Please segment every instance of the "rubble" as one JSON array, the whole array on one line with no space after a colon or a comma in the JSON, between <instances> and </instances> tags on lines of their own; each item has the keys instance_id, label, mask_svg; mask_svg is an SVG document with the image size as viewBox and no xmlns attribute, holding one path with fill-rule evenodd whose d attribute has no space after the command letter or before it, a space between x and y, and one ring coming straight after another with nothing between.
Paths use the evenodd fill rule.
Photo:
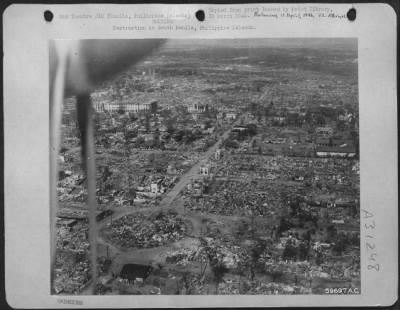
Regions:
<instances>
[{"instance_id":1,"label":"rubble","mask_svg":"<svg viewBox=\"0 0 400 310\"><path fill-rule=\"evenodd\" d=\"M175 49L171 46L161 54L156 51L145 60L93 91L96 155L96 193L99 210L114 210L116 217L100 229L104 242L114 246L111 252L124 260L126 252L133 261L134 251L156 253L159 262L165 257L167 269L150 284L144 279L132 285L110 274L110 262L103 257L98 259L99 280L95 287L97 294L199 294L296 294L320 293L308 280L325 283L341 283L345 281L360 281L359 217L360 169L358 152L351 158L336 158L347 149L355 150L358 139L358 99L355 49L340 55L324 49L322 54L313 48L299 49L270 48L243 55L242 48L229 49L235 56L220 49L211 59L207 46L207 63L204 62L202 49ZM67 98L63 112L62 143L59 160L60 171L57 189L61 207L57 215L57 273L55 289L57 293L77 294L89 280L86 196L74 99ZM193 271L215 260L229 271L221 278L214 277L212 268L201 275ZM327 148L341 148L340 152L328 152L321 157L317 152ZM159 213L154 210L177 210ZM179 287L179 281L185 281L184 287ZM184 278L180 273L189 272Z\"/></svg>"},{"instance_id":2,"label":"rubble","mask_svg":"<svg viewBox=\"0 0 400 310\"><path fill-rule=\"evenodd\" d=\"M114 243L122 247L127 248L133 247L144 248L156 247L181 239L185 234L187 229L183 219L175 214L169 213L165 214L161 212L151 219L148 219L145 214L140 213L126 216L113 222L113 224L104 232L107 238Z\"/></svg>"}]
</instances>

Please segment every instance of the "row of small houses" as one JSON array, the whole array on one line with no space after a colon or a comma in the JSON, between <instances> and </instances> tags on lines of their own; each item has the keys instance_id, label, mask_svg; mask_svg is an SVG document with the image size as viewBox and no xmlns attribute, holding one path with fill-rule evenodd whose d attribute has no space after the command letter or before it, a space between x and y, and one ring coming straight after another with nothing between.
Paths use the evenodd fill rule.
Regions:
<instances>
[{"instance_id":1,"label":"row of small houses","mask_svg":"<svg viewBox=\"0 0 400 310\"><path fill-rule=\"evenodd\" d=\"M352 139L334 138L328 138L318 137L315 142L315 151L317 156L322 157L336 157L351 158L355 158L357 154L355 145Z\"/></svg>"},{"instance_id":2,"label":"row of small houses","mask_svg":"<svg viewBox=\"0 0 400 310\"><path fill-rule=\"evenodd\" d=\"M296 145L287 149L286 151L288 155L292 154L295 156L305 156L301 154L306 154L307 157L312 155L313 152L315 156L323 158L331 157L338 158L347 158L352 159L357 158L357 152L355 146L351 144L348 144L339 146L325 145L315 145L314 149L304 145ZM250 149L245 148L245 154L259 154L259 147L248 150ZM274 151L267 148L262 151L267 154ZM273 144L282 144L286 142L279 142L279 140L274 140Z\"/></svg>"},{"instance_id":3,"label":"row of small houses","mask_svg":"<svg viewBox=\"0 0 400 310\"><path fill-rule=\"evenodd\" d=\"M251 169L247 170L242 168L234 169L230 171L219 170L214 167L205 164L200 167L199 172L201 175L205 175L214 174L217 176L226 176L230 175L239 176L252 176L256 178L263 179L269 179L271 180L282 177L282 176L291 178L295 181L335 181L340 184L346 181L351 181L352 177L349 176L342 173L335 173L327 171L322 172L320 171L292 171L283 175L281 172L277 172L278 169L271 169L267 167L258 167L256 171Z\"/></svg>"},{"instance_id":4,"label":"row of small houses","mask_svg":"<svg viewBox=\"0 0 400 310\"><path fill-rule=\"evenodd\" d=\"M356 158L357 156L356 148L353 146L336 147L330 146L320 146L316 148L315 153L317 157L331 157L350 158Z\"/></svg>"}]
</instances>

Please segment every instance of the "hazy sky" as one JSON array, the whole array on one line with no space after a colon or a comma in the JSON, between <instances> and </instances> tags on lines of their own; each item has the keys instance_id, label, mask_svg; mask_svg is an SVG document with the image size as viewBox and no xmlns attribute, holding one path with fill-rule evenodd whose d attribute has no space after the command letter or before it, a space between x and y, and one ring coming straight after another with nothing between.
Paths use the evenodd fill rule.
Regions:
<instances>
[{"instance_id":1,"label":"hazy sky","mask_svg":"<svg viewBox=\"0 0 400 310\"><path fill-rule=\"evenodd\" d=\"M216 46L221 47L271 47L294 48L340 49L353 50L357 50L357 38L274 38L272 39L258 38L256 39L176 39L167 41L164 47L167 48L186 48L190 47L194 48L199 46L208 47Z\"/></svg>"}]
</instances>

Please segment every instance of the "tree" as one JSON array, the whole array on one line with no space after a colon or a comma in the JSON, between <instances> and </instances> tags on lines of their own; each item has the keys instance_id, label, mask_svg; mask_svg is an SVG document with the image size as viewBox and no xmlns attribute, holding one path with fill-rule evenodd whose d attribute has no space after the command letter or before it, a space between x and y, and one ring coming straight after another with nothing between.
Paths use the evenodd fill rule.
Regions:
<instances>
[{"instance_id":1,"label":"tree","mask_svg":"<svg viewBox=\"0 0 400 310\"><path fill-rule=\"evenodd\" d=\"M336 238L337 234L337 230L335 226L333 225L331 225L327 227L327 239L330 240L334 240Z\"/></svg>"},{"instance_id":2,"label":"tree","mask_svg":"<svg viewBox=\"0 0 400 310\"><path fill-rule=\"evenodd\" d=\"M257 110L257 121L260 123L262 121L263 113L262 115L262 110Z\"/></svg>"},{"instance_id":3,"label":"tree","mask_svg":"<svg viewBox=\"0 0 400 310\"><path fill-rule=\"evenodd\" d=\"M241 237L245 235L245 234L248 230L248 223L246 221L242 220L241 220L238 226L237 233L238 236Z\"/></svg>"},{"instance_id":4,"label":"tree","mask_svg":"<svg viewBox=\"0 0 400 310\"><path fill-rule=\"evenodd\" d=\"M230 138L227 138L224 142L224 147L229 148L237 149L239 146L238 142L237 142Z\"/></svg>"},{"instance_id":5,"label":"tree","mask_svg":"<svg viewBox=\"0 0 400 310\"><path fill-rule=\"evenodd\" d=\"M256 265L264 250L264 249L260 244L256 244L251 250L251 263L253 266L257 266Z\"/></svg>"},{"instance_id":6,"label":"tree","mask_svg":"<svg viewBox=\"0 0 400 310\"><path fill-rule=\"evenodd\" d=\"M280 193L280 197L283 203L286 204L288 201L289 197L289 193L286 191L281 191Z\"/></svg>"},{"instance_id":7,"label":"tree","mask_svg":"<svg viewBox=\"0 0 400 310\"><path fill-rule=\"evenodd\" d=\"M160 142L160 133L158 128L154 131L153 136L153 143L155 147L158 147Z\"/></svg>"},{"instance_id":8,"label":"tree","mask_svg":"<svg viewBox=\"0 0 400 310\"><path fill-rule=\"evenodd\" d=\"M100 191L104 192L106 188L105 187L107 181L112 174L108 166L99 166L100 174L100 180L99 185Z\"/></svg>"},{"instance_id":9,"label":"tree","mask_svg":"<svg viewBox=\"0 0 400 310\"><path fill-rule=\"evenodd\" d=\"M307 230L302 236L304 240L309 241L311 240L311 230Z\"/></svg>"},{"instance_id":10,"label":"tree","mask_svg":"<svg viewBox=\"0 0 400 310\"><path fill-rule=\"evenodd\" d=\"M249 108L250 112L254 115L255 115L258 108L258 106L256 102L251 102Z\"/></svg>"},{"instance_id":11,"label":"tree","mask_svg":"<svg viewBox=\"0 0 400 310\"><path fill-rule=\"evenodd\" d=\"M145 139L143 137L139 136L136 140L135 144L135 148L136 146L137 148L141 146L145 141Z\"/></svg>"},{"instance_id":12,"label":"tree","mask_svg":"<svg viewBox=\"0 0 400 310\"><path fill-rule=\"evenodd\" d=\"M138 117L133 113L129 112L128 115L130 121L133 122L137 121L138 119Z\"/></svg>"},{"instance_id":13,"label":"tree","mask_svg":"<svg viewBox=\"0 0 400 310\"><path fill-rule=\"evenodd\" d=\"M323 262L323 254L321 250L317 250L316 257L316 263L317 265L321 265Z\"/></svg>"},{"instance_id":14,"label":"tree","mask_svg":"<svg viewBox=\"0 0 400 310\"><path fill-rule=\"evenodd\" d=\"M150 123L151 115L148 113L146 113L145 116L145 124L146 132L149 132L150 130Z\"/></svg>"},{"instance_id":15,"label":"tree","mask_svg":"<svg viewBox=\"0 0 400 310\"><path fill-rule=\"evenodd\" d=\"M218 287L220 282L222 282L224 275L230 270L220 261L219 260L216 264L212 265L212 270L216 287L216 294L218 294Z\"/></svg>"},{"instance_id":16,"label":"tree","mask_svg":"<svg viewBox=\"0 0 400 310\"><path fill-rule=\"evenodd\" d=\"M284 217L281 217L280 223L278 229L278 234L280 235L281 233L286 231L290 229L291 225L290 222L286 221Z\"/></svg>"},{"instance_id":17,"label":"tree","mask_svg":"<svg viewBox=\"0 0 400 310\"><path fill-rule=\"evenodd\" d=\"M247 263L246 261L239 261L237 267L237 272L239 276L239 290L240 294L245 293L244 290L244 285L242 285L242 277L244 277L246 275Z\"/></svg>"},{"instance_id":18,"label":"tree","mask_svg":"<svg viewBox=\"0 0 400 310\"><path fill-rule=\"evenodd\" d=\"M308 256L309 249L308 242L302 242L299 244L298 251L298 256L299 260L303 260L301 261L307 260Z\"/></svg>"},{"instance_id":19,"label":"tree","mask_svg":"<svg viewBox=\"0 0 400 310\"><path fill-rule=\"evenodd\" d=\"M191 273L189 272L184 272L181 280L183 284L183 288L185 289L185 293L188 295L194 294L193 293L194 289L192 284L191 283L190 279L191 277Z\"/></svg>"},{"instance_id":20,"label":"tree","mask_svg":"<svg viewBox=\"0 0 400 310\"><path fill-rule=\"evenodd\" d=\"M340 131L344 131L346 126L346 124L344 120L337 120L336 123L336 128Z\"/></svg>"},{"instance_id":21,"label":"tree","mask_svg":"<svg viewBox=\"0 0 400 310\"><path fill-rule=\"evenodd\" d=\"M268 106L264 108L264 115L265 119L269 119L267 118L269 117L271 108L269 104Z\"/></svg>"},{"instance_id":22,"label":"tree","mask_svg":"<svg viewBox=\"0 0 400 310\"><path fill-rule=\"evenodd\" d=\"M255 217L254 212L253 210L249 211L251 212L250 217L250 223L252 238L254 241L255 237Z\"/></svg>"},{"instance_id":23,"label":"tree","mask_svg":"<svg viewBox=\"0 0 400 310\"><path fill-rule=\"evenodd\" d=\"M254 124L249 124L245 127L247 127L246 134L247 135L253 136L257 134L257 126Z\"/></svg>"},{"instance_id":24,"label":"tree","mask_svg":"<svg viewBox=\"0 0 400 310\"><path fill-rule=\"evenodd\" d=\"M156 114L158 111L158 103L155 101L154 100L151 104L151 110L150 108L151 114Z\"/></svg>"},{"instance_id":25,"label":"tree","mask_svg":"<svg viewBox=\"0 0 400 310\"><path fill-rule=\"evenodd\" d=\"M283 272L279 270L273 270L271 273L272 278L272 282L276 282L277 280L283 276Z\"/></svg>"},{"instance_id":26,"label":"tree","mask_svg":"<svg viewBox=\"0 0 400 310\"><path fill-rule=\"evenodd\" d=\"M297 250L295 246L288 240L286 243L285 248L283 252L283 259L292 260L294 260L297 256Z\"/></svg>"},{"instance_id":27,"label":"tree","mask_svg":"<svg viewBox=\"0 0 400 310\"><path fill-rule=\"evenodd\" d=\"M125 113L125 110L122 104L120 105L119 106L117 111L118 113L119 114L121 115Z\"/></svg>"},{"instance_id":28,"label":"tree","mask_svg":"<svg viewBox=\"0 0 400 310\"><path fill-rule=\"evenodd\" d=\"M174 133L175 129L175 125L176 121L174 118L168 117L165 122L165 125L167 129L167 132L170 134Z\"/></svg>"},{"instance_id":29,"label":"tree","mask_svg":"<svg viewBox=\"0 0 400 310\"><path fill-rule=\"evenodd\" d=\"M312 124L313 120L313 116L311 112L307 111L305 117L305 122L309 124Z\"/></svg>"},{"instance_id":30,"label":"tree","mask_svg":"<svg viewBox=\"0 0 400 310\"><path fill-rule=\"evenodd\" d=\"M319 125L325 125L326 123L325 117L323 115L319 114L316 119L316 123Z\"/></svg>"},{"instance_id":31,"label":"tree","mask_svg":"<svg viewBox=\"0 0 400 310\"><path fill-rule=\"evenodd\" d=\"M289 124L294 126L298 126L299 122L299 115L296 113L291 113L289 114L288 115L288 122Z\"/></svg>"},{"instance_id":32,"label":"tree","mask_svg":"<svg viewBox=\"0 0 400 310\"><path fill-rule=\"evenodd\" d=\"M335 254L340 255L344 254L343 253L346 249L349 243L349 242L348 238L344 235L341 235L335 242L334 247L333 245L332 250Z\"/></svg>"}]
</instances>

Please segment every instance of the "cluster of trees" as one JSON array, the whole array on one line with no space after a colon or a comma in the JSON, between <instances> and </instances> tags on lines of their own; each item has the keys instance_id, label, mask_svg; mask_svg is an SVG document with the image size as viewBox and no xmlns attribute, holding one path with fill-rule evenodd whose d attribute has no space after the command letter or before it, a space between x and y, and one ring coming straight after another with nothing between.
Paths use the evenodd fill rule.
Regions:
<instances>
[{"instance_id":1,"label":"cluster of trees","mask_svg":"<svg viewBox=\"0 0 400 310\"><path fill-rule=\"evenodd\" d=\"M326 124L326 119L324 115L320 113L315 113L308 111L307 110L305 117L305 122L313 126L322 126Z\"/></svg>"},{"instance_id":2,"label":"cluster of trees","mask_svg":"<svg viewBox=\"0 0 400 310\"><path fill-rule=\"evenodd\" d=\"M276 115L276 112L274 107L274 103L272 101L267 105L263 105L265 104L255 102L251 102L247 108L245 109L249 112L260 121L263 117L267 118L270 116Z\"/></svg>"},{"instance_id":3,"label":"cluster of trees","mask_svg":"<svg viewBox=\"0 0 400 310\"><path fill-rule=\"evenodd\" d=\"M318 217L305 208L306 204L304 202L300 203L297 203L292 201L289 205L291 210L290 213L292 216L296 216L299 220L299 221L303 223L310 222L315 226L313 227L318 227Z\"/></svg>"},{"instance_id":4,"label":"cluster of trees","mask_svg":"<svg viewBox=\"0 0 400 310\"><path fill-rule=\"evenodd\" d=\"M209 265L210 267L215 285L216 294L218 294L218 289L219 285L223 280L224 275L230 270L225 266L221 256L220 258L217 254L217 251L215 247L207 246L207 242L201 236L200 241L202 247L205 252L207 259L201 262L199 279L203 279L207 268Z\"/></svg>"},{"instance_id":5,"label":"cluster of trees","mask_svg":"<svg viewBox=\"0 0 400 310\"><path fill-rule=\"evenodd\" d=\"M293 227L294 227L294 224L287 220L283 217L281 217L280 222L277 228L277 236L280 236L283 232L287 231Z\"/></svg>"},{"instance_id":6,"label":"cluster of trees","mask_svg":"<svg viewBox=\"0 0 400 310\"><path fill-rule=\"evenodd\" d=\"M273 101L268 104L251 102L246 109L249 112L260 121L261 121L263 117L267 119L268 118L274 116L281 116L285 117L284 121L273 120L272 123L273 126L301 126L305 123L313 125L321 126L326 124L328 119L336 119L336 112L329 109L330 108L325 109L322 106L319 111L315 111L305 110L305 117L298 113L288 113L288 110L286 108L276 109Z\"/></svg>"},{"instance_id":7,"label":"cluster of trees","mask_svg":"<svg viewBox=\"0 0 400 310\"><path fill-rule=\"evenodd\" d=\"M332 225L331 225L327 227L327 242L333 243L332 252L336 255L342 255L349 247L354 246L360 246L360 237L358 233L350 233L340 232L338 233L336 228Z\"/></svg>"},{"instance_id":8,"label":"cluster of trees","mask_svg":"<svg viewBox=\"0 0 400 310\"><path fill-rule=\"evenodd\" d=\"M199 130L194 130L194 131L187 129L183 130L181 130L175 131L172 137L176 142L182 142L185 144L190 144L197 140L202 138L203 136L202 132ZM167 139L169 138L167 137L166 137Z\"/></svg>"},{"instance_id":9,"label":"cluster of trees","mask_svg":"<svg viewBox=\"0 0 400 310\"><path fill-rule=\"evenodd\" d=\"M122 136L118 142L123 144L127 153L131 146L138 148L165 149L165 143L172 139L177 142L189 145L195 141L203 138L204 135L201 129L194 130L190 129L176 129L177 118L171 115L170 110L163 114L166 119L164 123L167 133L161 137L161 134L158 128L154 129L152 139L145 140L145 138L139 135L138 130L130 128L130 124L138 121L137 115L131 113L127 114L122 109L119 114L115 114L111 116L104 114L96 113L94 117L95 118L96 134L96 141L98 145L102 145L108 149L111 145L111 140L107 137L106 133L122 133ZM151 121L153 117L158 118L152 111L145 113L141 123L145 128L147 132L151 132ZM111 118L117 119L119 124L114 126L111 125ZM105 129L99 124L110 123L109 128ZM207 129L212 126L211 121L205 123ZM208 144L207 147L216 142L211 139ZM80 138L80 134L77 130L77 137ZM185 120L181 120L181 124L185 124ZM133 144L131 142L135 137L136 139Z\"/></svg>"},{"instance_id":10,"label":"cluster of trees","mask_svg":"<svg viewBox=\"0 0 400 310\"><path fill-rule=\"evenodd\" d=\"M290 239L289 239L286 244L283 252L282 257L285 260L301 260L299 261L309 260L310 255L309 254L310 248L310 244L308 241L304 241L300 242L298 246L295 246L294 241Z\"/></svg>"},{"instance_id":11,"label":"cluster of trees","mask_svg":"<svg viewBox=\"0 0 400 310\"><path fill-rule=\"evenodd\" d=\"M230 133L230 137L231 137L240 141L241 141L249 137L252 137L256 135L257 133L257 125L253 124L249 124L245 125L241 125L240 127L243 127L240 129L233 129L231 135ZM241 129L243 128L244 126L244 129Z\"/></svg>"},{"instance_id":12,"label":"cluster of trees","mask_svg":"<svg viewBox=\"0 0 400 310\"><path fill-rule=\"evenodd\" d=\"M239 146L239 142L238 142L230 136L228 138L223 141L222 145L224 148L231 149L237 149Z\"/></svg>"},{"instance_id":13,"label":"cluster of trees","mask_svg":"<svg viewBox=\"0 0 400 310\"><path fill-rule=\"evenodd\" d=\"M236 129L234 128L229 136L222 143L225 148L237 149L239 146L239 141L242 141L257 134L257 126L254 124L246 124L248 125L244 125L245 129L243 130Z\"/></svg>"}]
</instances>

